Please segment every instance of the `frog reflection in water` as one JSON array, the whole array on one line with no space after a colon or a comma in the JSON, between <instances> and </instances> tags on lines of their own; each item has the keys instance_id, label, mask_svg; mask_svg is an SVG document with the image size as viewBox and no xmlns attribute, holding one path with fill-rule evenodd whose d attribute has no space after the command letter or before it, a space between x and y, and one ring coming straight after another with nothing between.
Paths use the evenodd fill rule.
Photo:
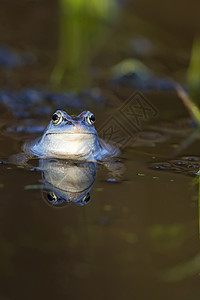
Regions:
<instances>
[{"instance_id":1,"label":"frog reflection in water","mask_svg":"<svg viewBox=\"0 0 200 300\"><path fill-rule=\"evenodd\" d=\"M105 159L108 157L116 156L120 153L117 149L109 145L103 141L98 137L97 132L94 126L95 116L89 111L85 111L77 116L70 116L65 111L57 110L53 115L51 120L42 137L30 142L24 144L23 149L26 154L30 156L36 156L38 157L68 159L93 161L98 160L100 161Z\"/></svg>"},{"instance_id":2,"label":"frog reflection in water","mask_svg":"<svg viewBox=\"0 0 200 300\"><path fill-rule=\"evenodd\" d=\"M39 168L42 174L43 190L43 197L46 202L50 205L56 207L65 206L71 203L75 203L77 205L82 206L88 203L90 199L89 191L90 191L94 183L96 174L97 166L97 162L91 162L81 161L77 162L70 160L66 160L51 158L47 159L39 159Z\"/></svg>"}]
</instances>

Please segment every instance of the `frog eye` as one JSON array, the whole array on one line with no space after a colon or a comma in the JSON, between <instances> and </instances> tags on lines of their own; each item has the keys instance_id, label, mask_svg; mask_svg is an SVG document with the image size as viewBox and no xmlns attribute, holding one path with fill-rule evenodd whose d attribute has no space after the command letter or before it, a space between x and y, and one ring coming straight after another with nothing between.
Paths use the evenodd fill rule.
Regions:
<instances>
[{"instance_id":1,"label":"frog eye","mask_svg":"<svg viewBox=\"0 0 200 300\"><path fill-rule=\"evenodd\" d=\"M54 192L50 192L52 193L48 193L47 196L48 201L50 201L52 203L56 204L58 202L58 198Z\"/></svg>"},{"instance_id":2,"label":"frog eye","mask_svg":"<svg viewBox=\"0 0 200 300\"><path fill-rule=\"evenodd\" d=\"M87 122L91 125L93 125L95 121L95 116L92 114L91 114L87 116Z\"/></svg>"},{"instance_id":3,"label":"frog eye","mask_svg":"<svg viewBox=\"0 0 200 300\"><path fill-rule=\"evenodd\" d=\"M52 121L54 125L59 125L62 121L62 117L60 113L54 113L52 116Z\"/></svg>"}]
</instances>

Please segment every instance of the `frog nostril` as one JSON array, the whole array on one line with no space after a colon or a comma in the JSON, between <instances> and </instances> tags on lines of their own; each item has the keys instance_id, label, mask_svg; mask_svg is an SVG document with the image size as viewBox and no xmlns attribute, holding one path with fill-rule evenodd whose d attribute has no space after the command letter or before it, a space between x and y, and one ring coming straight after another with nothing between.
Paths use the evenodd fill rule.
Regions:
<instances>
[{"instance_id":1,"label":"frog nostril","mask_svg":"<svg viewBox=\"0 0 200 300\"><path fill-rule=\"evenodd\" d=\"M72 122L71 121L67 121L66 124L67 125L72 125Z\"/></svg>"}]
</instances>

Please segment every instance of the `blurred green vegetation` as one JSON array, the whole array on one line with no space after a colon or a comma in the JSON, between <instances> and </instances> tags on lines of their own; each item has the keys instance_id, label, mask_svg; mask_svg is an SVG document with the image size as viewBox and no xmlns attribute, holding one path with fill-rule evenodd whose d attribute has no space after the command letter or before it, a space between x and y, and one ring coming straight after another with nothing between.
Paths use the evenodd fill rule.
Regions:
<instances>
[{"instance_id":1,"label":"blurred green vegetation","mask_svg":"<svg viewBox=\"0 0 200 300\"><path fill-rule=\"evenodd\" d=\"M189 89L189 93L194 102L200 106L200 37L197 35L194 39L192 47L190 62L190 63L187 74L187 81Z\"/></svg>"},{"instance_id":2,"label":"blurred green vegetation","mask_svg":"<svg viewBox=\"0 0 200 300\"><path fill-rule=\"evenodd\" d=\"M177 281L183 280L200 272L200 256L198 255L186 262L181 263L177 265L162 272L161 277L164 281L174 282Z\"/></svg>"},{"instance_id":3,"label":"blurred green vegetation","mask_svg":"<svg viewBox=\"0 0 200 300\"><path fill-rule=\"evenodd\" d=\"M200 126L200 54L199 56L200 50L200 39L198 35L194 38L194 39L191 51L190 61L189 66L187 72L187 76L186 81L188 88L188 95L181 86L176 85L178 95L179 95L189 112L191 116L196 122L198 127L197 130L199 134Z\"/></svg>"},{"instance_id":4,"label":"blurred green vegetation","mask_svg":"<svg viewBox=\"0 0 200 300\"><path fill-rule=\"evenodd\" d=\"M164 253L173 250L182 246L188 238L189 234L186 229L186 227L182 224L180 224L176 223L178 224L162 225L157 224L152 226L148 229L148 236L149 236L152 247L155 251L159 253Z\"/></svg>"},{"instance_id":5,"label":"blurred green vegetation","mask_svg":"<svg viewBox=\"0 0 200 300\"><path fill-rule=\"evenodd\" d=\"M123 60L114 66L111 70L112 77L118 77L123 76L127 74L134 73L141 77L141 78L146 79L148 78L149 79L152 75L149 68L140 60L136 58L129 58Z\"/></svg>"},{"instance_id":6,"label":"blurred green vegetation","mask_svg":"<svg viewBox=\"0 0 200 300\"><path fill-rule=\"evenodd\" d=\"M116 0L100 0L102 1L94 0L59 0L60 10L60 14L59 18L60 22L59 35L59 45L57 61L51 76L51 83L56 86L60 86L62 82L69 89L79 89L83 86L88 86L92 75L90 72L90 64L95 54L102 43L106 38L112 21L116 19L118 8Z\"/></svg>"}]
</instances>

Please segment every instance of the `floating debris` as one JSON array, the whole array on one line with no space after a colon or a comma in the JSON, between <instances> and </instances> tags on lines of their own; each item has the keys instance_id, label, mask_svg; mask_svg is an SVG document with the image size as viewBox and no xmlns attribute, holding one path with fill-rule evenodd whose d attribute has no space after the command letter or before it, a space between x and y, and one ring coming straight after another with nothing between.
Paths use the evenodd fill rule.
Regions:
<instances>
[{"instance_id":1,"label":"floating debris","mask_svg":"<svg viewBox=\"0 0 200 300\"><path fill-rule=\"evenodd\" d=\"M42 188L42 186L40 185L26 185L25 187L24 185L24 190L38 190Z\"/></svg>"},{"instance_id":2,"label":"floating debris","mask_svg":"<svg viewBox=\"0 0 200 300\"><path fill-rule=\"evenodd\" d=\"M182 157L178 158L180 159L165 161L167 162L160 162L152 163L150 166L151 169L163 171L167 171L193 176L197 175L199 171L200 167L200 157L186 156ZM169 181L173 181L173 178L172 180Z\"/></svg>"},{"instance_id":3,"label":"floating debris","mask_svg":"<svg viewBox=\"0 0 200 300\"><path fill-rule=\"evenodd\" d=\"M103 190L103 188L99 187L100 188L95 188L95 191L98 192L102 192Z\"/></svg>"},{"instance_id":4,"label":"floating debris","mask_svg":"<svg viewBox=\"0 0 200 300\"><path fill-rule=\"evenodd\" d=\"M110 212L112 210L112 206L108 204L107 203L104 207L104 210L108 212Z\"/></svg>"},{"instance_id":5,"label":"floating debris","mask_svg":"<svg viewBox=\"0 0 200 300\"><path fill-rule=\"evenodd\" d=\"M107 182L111 182L116 183L118 182L116 178L109 178L108 177Z\"/></svg>"}]
</instances>

